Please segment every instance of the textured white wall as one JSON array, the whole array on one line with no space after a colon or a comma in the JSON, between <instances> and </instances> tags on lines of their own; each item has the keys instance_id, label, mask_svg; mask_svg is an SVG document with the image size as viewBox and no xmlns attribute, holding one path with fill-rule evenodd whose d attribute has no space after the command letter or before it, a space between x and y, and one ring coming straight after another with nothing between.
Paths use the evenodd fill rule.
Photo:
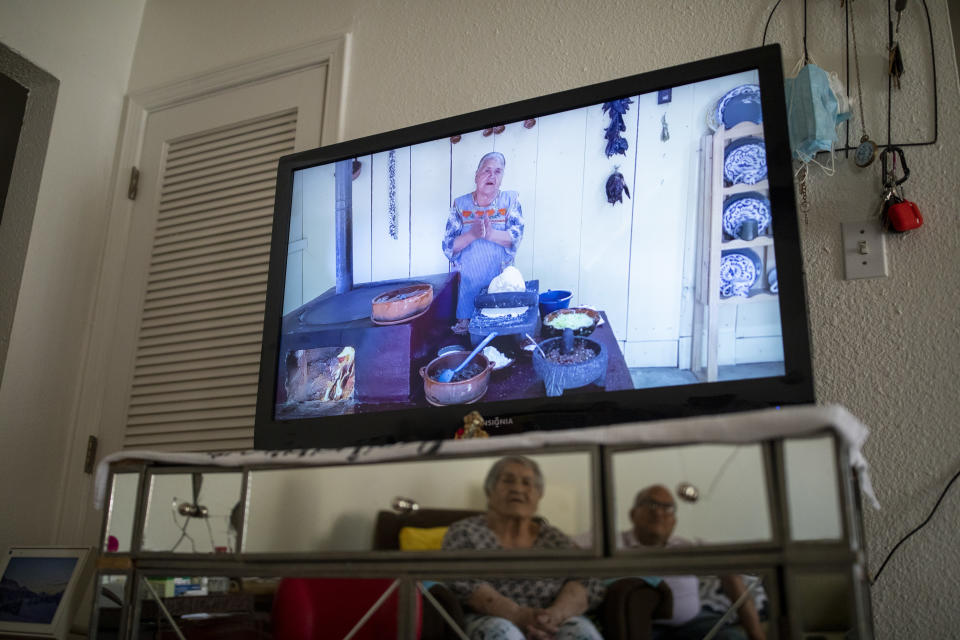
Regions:
<instances>
[{"instance_id":1,"label":"textured white wall","mask_svg":"<svg viewBox=\"0 0 960 640\"><path fill-rule=\"evenodd\" d=\"M130 88L141 88L292 44L350 30L354 36L344 124L347 139L551 92L758 45L772 0L684 1L528 2L311 2L300 0L265 4L252 1L148 2ZM930 0L938 65L941 130L938 145L906 150L913 173L907 194L919 203L927 222L917 233L888 242L890 278L844 282L839 222L872 216L878 196L879 167L860 170L840 156L835 177L811 173L809 222L800 223L807 277L817 394L821 402L842 402L874 429L866 448L884 510L864 513L873 569L895 542L921 520L960 461L956 424L960 370L960 268L960 219L956 177L960 174L958 84L946 0ZM954 491L930 525L902 547L872 592L879 638L943 638L955 634L960 612L946 604L957 593L960 559L954 528L960 517L960 496ZM907 76L894 104L894 138L920 140L931 134L931 79L922 3L911 2L901 26ZM876 141L885 138L886 83L883 78L886 2L855 1L868 129ZM843 15L838 2L809 2L808 49L823 67L843 73ZM803 2L785 0L771 22L769 40L782 42L788 70L800 54Z\"/></svg>"},{"instance_id":2,"label":"textured white wall","mask_svg":"<svg viewBox=\"0 0 960 640\"><path fill-rule=\"evenodd\" d=\"M0 41L61 81L0 391L0 528L0 549L12 544L80 543L78 532L68 531L58 540L56 530L65 454L68 448L82 358L104 237L107 198L122 105L145 0L118 3L108 0L75 3L68 0L25 1L6 0L0 4Z\"/></svg>"},{"instance_id":3,"label":"textured white wall","mask_svg":"<svg viewBox=\"0 0 960 640\"><path fill-rule=\"evenodd\" d=\"M757 45L772 0L689 1L527 2L328 1L166 0L147 2L128 90L136 90L296 44L348 31L354 34L343 131L350 138ZM957 73L945 0L930 0L938 61L941 132L938 145L906 151L914 174L907 186L927 217L924 229L889 243L889 279L843 282L839 222L870 216L877 197L878 167L860 171L841 158L836 177L813 176L809 222L802 225L818 398L843 403L875 429L866 449L884 510L864 513L874 569L897 539L921 520L960 461L955 428L960 368L960 274L956 258L960 244L956 177L960 172ZM55 500L76 390L85 329L106 218L104 208L130 48L136 38L141 2L4 2L0 7L0 39L61 79L58 106L23 283L27 296L21 295L0 396L4 515L0 543L48 541L53 517L35 506ZM960 615L953 605L960 575L960 547L955 543L960 504L955 489L932 522L900 550L872 592L879 638L944 638L955 634ZM930 82L921 2L911 2L902 26L907 75L895 106L894 137L911 140L930 135ZM857 1L868 128L876 140L884 134L885 82L882 78L885 10L882 1ZM810 2L809 43L813 56L828 69L842 71L843 18L837 2ZM802 2L785 0L771 23L770 40L783 43L788 68L800 52Z\"/></svg>"}]
</instances>

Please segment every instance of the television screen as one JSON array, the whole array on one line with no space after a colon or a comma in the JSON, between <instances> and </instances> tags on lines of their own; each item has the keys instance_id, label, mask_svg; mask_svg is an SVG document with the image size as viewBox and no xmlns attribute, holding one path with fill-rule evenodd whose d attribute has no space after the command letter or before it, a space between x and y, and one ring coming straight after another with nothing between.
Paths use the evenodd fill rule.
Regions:
<instances>
[{"instance_id":1,"label":"television screen","mask_svg":"<svg viewBox=\"0 0 960 640\"><path fill-rule=\"evenodd\" d=\"M468 411L479 410L491 434L569 427L811 402L813 398L805 304L779 48L775 45L594 85L292 155L280 161L255 434L257 448L340 446L452 437Z\"/></svg>"}]
</instances>

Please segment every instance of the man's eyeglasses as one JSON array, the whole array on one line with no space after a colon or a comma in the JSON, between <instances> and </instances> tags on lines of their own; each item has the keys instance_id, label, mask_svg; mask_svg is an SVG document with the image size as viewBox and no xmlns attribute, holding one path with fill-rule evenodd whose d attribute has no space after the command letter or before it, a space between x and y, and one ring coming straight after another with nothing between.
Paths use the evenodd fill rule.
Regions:
<instances>
[{"instance_id":1,"label":"man's eyeglasses","mask_svg":"<svg viewBox=\"0 0 960 640\"><path fill-rule=\"evenodd\" d=\"M667 503L661 502L651 499L643 499L645 500L638 501L636 506L641 507L649 511L659 511L666 515L673 515L676 511L676 505L673 503Z\"/></svg>"}]
</instances>

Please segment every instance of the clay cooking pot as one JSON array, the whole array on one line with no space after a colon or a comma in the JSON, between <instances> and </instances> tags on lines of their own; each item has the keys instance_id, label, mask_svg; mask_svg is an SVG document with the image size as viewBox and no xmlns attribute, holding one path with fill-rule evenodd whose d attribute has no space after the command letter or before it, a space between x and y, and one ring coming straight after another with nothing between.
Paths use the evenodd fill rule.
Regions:
<instances>
[{"instance_id":1,"label":"clay cooking pot","mask_svg":"<svg viewBox=\"0 0 960 640\"><path fill-rule=\"evenodd\" d=\"M445 383L437 381L433 377L445 369L455 369L470 353L466 351L459 351L445 354L434 359L427 365L419 370L420 374L424 381L424 391L428 401L438 405L452 405L469 403L478 400L486 393L493 365L482 353L475 356L472 362L468 366L479 365L482 369L481 373L462 381Z\"/></svg>"},{"instance_id":2,"label":"clay cooking pot","mask_svg":"<svg viewBox=\"0 0 960 640\"><path fill-rule=\"evenodd\" d=\"M419 283L406 286L383 293L373 298L372 303L372 319L377 322L398 322L415 315L428 308L433 301L433 290L431 284Z\"/></svg>"}]
</instances>

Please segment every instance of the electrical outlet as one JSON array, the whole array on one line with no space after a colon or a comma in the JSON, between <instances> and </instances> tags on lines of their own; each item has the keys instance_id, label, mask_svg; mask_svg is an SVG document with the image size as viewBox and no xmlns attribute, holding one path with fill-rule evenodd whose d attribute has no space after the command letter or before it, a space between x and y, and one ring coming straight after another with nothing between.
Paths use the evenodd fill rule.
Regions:
<instances>
[{"instance_id":1,"label":"electrical outlet","mask_svg":"<svg viewBox=\"0 0 960 640\"><path fill-rule=\"evenodd\" d=\"M888 276L885 240L885 234L879 219L869 219L860 221L841 223L842 230L845 266L845 279L853 279L883 277Z\"/></svg>"}]
</instances>

